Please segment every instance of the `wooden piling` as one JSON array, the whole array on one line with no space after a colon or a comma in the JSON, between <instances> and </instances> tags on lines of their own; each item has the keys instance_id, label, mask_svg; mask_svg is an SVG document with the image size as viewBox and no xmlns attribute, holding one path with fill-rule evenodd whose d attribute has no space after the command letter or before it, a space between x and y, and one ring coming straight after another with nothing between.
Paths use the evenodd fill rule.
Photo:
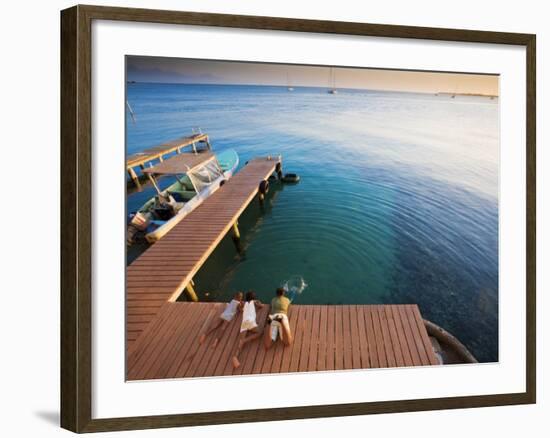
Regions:
<instances>
[{"instance_id":1,"label":"wooden piling","mask_svg":"<svg viewBox=\"0 0 550 438\"><path fill-rule=\"evenodd\" d=\"M232 239L234 243L236 249L239 254L243 254L243 248L241 242L241 237L240 232L238 227L238 223L239 222L235 221L232 227Z\"/></svg>"},{"instance_id":2,"label":"wooden piling","mask_svg":"<svg viewBox=\"0 0 550 438\"><path fill-rule=\"evenodd\" d=\"M239 240L240 240L240 232L238 227L238 223L237 221L232 225L233 235L234 239Z\"/></svg>"},{"instance_id":3,"label":"wooden piling","mask_svg":"<svg viewBox=\"0 0 550 438\"><path fill-rule=\"evenodd\" d=\"M197 302L199 301L198 297L194 289L193 284L194 284L192 281L188 283L185 289L185 290L187 297L190 301Z\"/></svg>"},{"instance_id":4,"label":"wooden piling","mask_svg":"<svg viewBox=\"0 0 550 438\"><path fill-rule=\"evenodd\" d=\"M132 167L128 167L128 173L130 177L138 189L141 189L141 185L139 181L139 179Z\"/></svg>"}]
</instances>

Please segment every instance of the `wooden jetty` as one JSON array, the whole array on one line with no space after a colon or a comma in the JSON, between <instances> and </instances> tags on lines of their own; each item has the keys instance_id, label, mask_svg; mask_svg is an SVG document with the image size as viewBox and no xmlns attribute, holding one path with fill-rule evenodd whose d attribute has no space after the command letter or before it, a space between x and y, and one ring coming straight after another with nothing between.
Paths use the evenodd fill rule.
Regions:
<instances>
[{"instance_id":1,"label":"wooden jetty","mask_svg":"<svg viewBox=\"0 0 550 438\"><path fill-rule=\"evenodd\" d=\"M165 302L161 307L156 316L147 326L137 341L132 344L127 353L127 380L135 380L270 373L279 373L434 365L438 364L417 305L291 305L289 312L289 321L294 337L293 345L286 347L279 341L266 351L261 339L247 344L240 355L241 367L234 369L230 360L237 346L241 315L237 315L221 336L217 346L212 348L213 337L208 338L203 344L199 344L198 339L213 318L218 318L226 303ZM266 305L258 313L257 321L262 328L270 306Z\"/></svg>"},{"instance_id":2,"label":"wooden jetty","mask_svg":"<svg viewBox=\"0 0 550 438\"><path fill-rule=\"evenodd\" d=\"M126 337L128 345L135 341L148 324L153 320L165 302L174 302L185 289L191 300L196 300L192 279L226 234L232 229L234 236L238 238L239 233L237 220L259 191L259 184L271 175L280 161L280 157L265 157L251 160L244 167L198 207L170 230L164 237L149 248L128 267L126 273L126 303L127 311Z\"/></svg>"},{"instance_id":3,"label":"wooden jetty","mask_svg":"<svg viewBox=\"0 0 550 438\"><path fill-rule=\"evenodd\" d=\"M141 184L134 168L139 167L144 170L147 164L156 159L163 162L165 155L175 152L179 154L185 148L190 147L194 153L198 153L202 150L210 150L211 148L208 135L203 133L199 133L189 136L183 137L145 150L141 152L130 155L126 161L127 172L134 183L140 189Z\"/></svg>"}]
</instances>

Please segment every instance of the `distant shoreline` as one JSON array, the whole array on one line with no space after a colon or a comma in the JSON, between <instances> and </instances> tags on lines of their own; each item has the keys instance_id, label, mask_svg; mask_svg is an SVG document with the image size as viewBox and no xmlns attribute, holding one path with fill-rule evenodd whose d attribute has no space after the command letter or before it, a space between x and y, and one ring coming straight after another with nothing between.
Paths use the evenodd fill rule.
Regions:
<instances>
[{"instance_id":1,"label":"distant shoreline","mask_svg":"<svg viewBox=\"0 0 550 438\"><path fill-rule=\"evenodd\" d=\"M440 95L459 96L464 96L483 97L496 98L500 96L496 95L479 93L463 93L443 92L437 92L436 95Z\"/></svg>"}]
</instances>

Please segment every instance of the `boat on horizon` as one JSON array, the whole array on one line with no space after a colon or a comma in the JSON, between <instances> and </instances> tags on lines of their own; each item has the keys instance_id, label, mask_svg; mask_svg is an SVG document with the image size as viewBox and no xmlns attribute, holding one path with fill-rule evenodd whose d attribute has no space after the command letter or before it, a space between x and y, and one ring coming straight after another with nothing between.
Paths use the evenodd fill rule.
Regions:
<instances>
[{"instance_id":1,"label":"boat on horizon","mask_svg":"<svg viewBox=\"0 0 550 438\"><path fill-rule=\"evenodd\" d=\"M155 195L146 202L134 213L128 217L127 240L128 245L145 239L149 243L153 243L159 240L184 218L221 187L228 180L232 177L239 163L239 156L235 150L231 149L215 154L210 150L199 152L180 153L149 168L143 169L156 191ZM165 189L161 191L156 178L175 178L175 182Z\"/></svg>"},{"instance_id":2,"label":"boat on horizon","mask_svg":"<svg viewBox=\"0 0 550 438\"><path fill-rule=\"evenodd\" d=\"M289 73L287 71L287 91L294 91L294 87L292 87L290 81L289 77Z\"/></svg>"}]
</instances>

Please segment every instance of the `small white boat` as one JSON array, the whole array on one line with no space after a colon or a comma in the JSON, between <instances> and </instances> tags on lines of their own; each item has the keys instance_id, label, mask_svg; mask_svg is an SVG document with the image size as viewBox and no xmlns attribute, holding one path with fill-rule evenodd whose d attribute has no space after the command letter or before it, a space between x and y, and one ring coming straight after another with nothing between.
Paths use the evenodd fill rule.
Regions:
<instances>
[{"instance_id":1,"label":"small white boat","mask_svg":"<svg viewBox=\"0 0 550 438\"><path fill-rule=\"evenodd\" d=\"M210 151L198 153L184 153L178 154L154 166L143 171L149 178L155 189L158 193L147 201L129 220L127 235L127 243L132 244L143 234L148 243L153 243L159 240L170 230L224 184L227 180L231 178L239 163L238 154L233 150L228 150L216 155ZM159 176L174 178L175 182L161 192L156 179Z\"/></svg>"}]
</instances>

